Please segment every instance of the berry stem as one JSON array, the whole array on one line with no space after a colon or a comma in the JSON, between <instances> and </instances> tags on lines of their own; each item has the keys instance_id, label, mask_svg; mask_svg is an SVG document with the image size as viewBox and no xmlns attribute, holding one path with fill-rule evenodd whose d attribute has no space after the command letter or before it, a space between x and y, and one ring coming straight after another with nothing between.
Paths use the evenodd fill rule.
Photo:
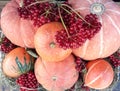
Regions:
<instances>
[{"instance_id":1,"label":"berry stem","mask_svg":"<svg viewBox=\"0 0 120 91\"><path fill-rule=\"evenodd\" d=\"M47 18L47 16L50 12L49 8L48 10L46 10L43 14L39 15L41 16L45 15Z\"/></svg>"},{"instance_id":2,"label":"berry stem","mask_svg":"<svg viewBox=\"0 0 120 91\"><path fill-rule=\"evenodd\" d=\"M67 7L73 11L76 15L79 15L77 16L89 25L92 25L84 19L78 12L75 11L77 10L75 10L71 7L65 4L61 4L61 6L63 6Z\"/></svg>"},{"instance_id":3,"label":"berry stem","mask_svg":"<svg viewBox=\"0 0 120 91\"><path fill-rule=\"evenodd\" d=\"M69 14L73 14L72 13L63 7L61 5L60 9L61 8Z\"/></svg>"},{"instance_id":4,"label":"berry stem","mask_svg":"<svg viewBox=\"0 0 120 91\"><path fill-rule=\"evenodd\" d=\"M36 4L48 2L54 2L54 0L39 0L41 1L37 0L35 0L37 1L27 6L28 7L29 7Z\"/></svg>"},{"instance_id":5,"label":"berry stem","mask_svg":"<svg viewBox=\"0 0 120 91\"><path fill-rule=\"evenodd\" d=\"M60 7L58 7L58 10L61 21L64 27L67 34L68 38L70 38L70 35L66 26L65 25L65 24L60 11Z\"/></svg>"}]
</instances>

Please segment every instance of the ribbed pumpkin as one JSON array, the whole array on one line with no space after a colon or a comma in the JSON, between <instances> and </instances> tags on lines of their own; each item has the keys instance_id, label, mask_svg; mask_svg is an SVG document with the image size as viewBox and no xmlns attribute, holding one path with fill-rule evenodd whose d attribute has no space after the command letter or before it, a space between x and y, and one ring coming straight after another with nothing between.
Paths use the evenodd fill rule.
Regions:
<instances>
[{"instance_id":1,"label":"ribbed pumpkin","mask_svg":"<svg viewBox=\"0 0 120 91\"><path fill-rule=\"evenodd\" d=\"M72 3L73 8L79 12L80 12L82 16L86 16L85 15L90 13L97 14L100 22L101 22L102 26L102 27L99 33L95 35L95 37L90 40L87 40L84 44L84 45L74 50L73 51L74 54L88 60L90 60L98 58L103 58L108 56L112 54L116 51L117 51L120 46L120 23L119 19L120 15L120 8L116 3L111 0L74 0L68 0L71 5Z\"/></svg>"},{"instance_id":2,"label":"ribbed pumpkin","mask_svg":"<svg viewBox=\"0 0 120 91\"><path fill-rule=\"evenodd\" d=\"M32 64L33 62L33 58L31 57L30 56L25 50L24 48L18 47L14 49L6 55L3 61L2 66L2 67L4 74L8 76L9 77L13 77L14 78L18 77L22 74L28 72L31 68L33 64Z\"/></svg>"},{"instance_id":3,"label":"ribbed pumpkin","mask_svg":"<svg viewBox=\"0 0 120 91\"><path fill-rule=\"evenodd\" d=\"M1 27L3 32L8 39L13 43L22 47L27 47L34 48L33 37L36 31L35 32L35 27L33 25L31 21L23 19L21 19L18 12L18 8L20 3L20 0L13 0L9 1L9 3L5 5L6 6L2 9L1 16Z\"/></svg>"},{"instance_id":4,"label":"ribbed pumpkin","mask_svg":"<svg viewBox=\"0 0 120 91\"><path fill-rule=\"evenodd\" d=\"M59 31L65 28L63 27L62 23L58 22L51 22L43 25L39 28L38 29L34 37L34 40L35 48L37 52L43 60L54 62L54 61L58 62L56 61L60 61L64 59L70 55L72 51L71 49L67 49L65 50L62 48L60 48L56 41L55 36L58 30Z\"/></svg>"},{"instance_id":5,"label":"ribbed pumpkin","mask_svg":"<svg viewBox=\"0 0 120 91\"><path fill-rule=\"evenodd\" d=\"M50 62L43 60L42 61L39 57L36 61L35 66L35 74L38 81L41 85L49 91L65 91L65 90L70 88L74 85L78 78L78 74L79 75L75 68L75 64L76 65L74 61L75 60L73 56L71 54L70 56L63 60L64 61L56 62Z\"/></svg>"},{"instance_id":6,"label":"ribbed pumpkin","mask_svg":"<svg viewBox=\"0 0 120 91\"><path fill-rule=\"evenodd\" d=\"M88 62L87 67L88 71L85 75L85 85L91 88L96 89L104 89L111 85L112 82L114 78L114 72L112 67L108 62L103 59L98 59L96 60L95 60Z\"/></svg>"}]
</instances>

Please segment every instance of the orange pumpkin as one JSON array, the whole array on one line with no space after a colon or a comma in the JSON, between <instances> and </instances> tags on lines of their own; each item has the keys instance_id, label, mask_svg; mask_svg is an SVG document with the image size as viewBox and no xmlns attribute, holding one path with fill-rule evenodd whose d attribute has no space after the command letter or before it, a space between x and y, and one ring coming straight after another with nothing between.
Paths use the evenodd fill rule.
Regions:
<instances>
[{"instance_id":1,"label":"orange pumpkin","mask_svg":"<svg viewBox=\"0 0 120 91\"><path fill-rule=\"evenodd\" d=\"M78 56L87 60L92 60L94 59L107 57L111 55L112 54L117 51L120 46L120 22L118 18L120 15L120 8L116 3L111 0L75 0L77 1L72 0L68 0L69 2L73 7L76 11L80 12L82 16L86 16L85 15L90 13L97 14L100 22L101 22L102 26L102 27L99 33L96 34L95 37L90 40L87 40L84 45L78 48L73 50L73 53Z\"/></svg>"},{"instance_id":2,"label":"orange pumpkin","mask_svg":"<svg viewBox=\"0 0 120 91\"><path fill-rule=\"evenodd\" d=\"M108 87L110 85L111 85L112 82L114 77L114 73L113 69L109 63L103 59L98 59L96 60L95 60L88 62L87 67L88 71L85 75L85 85L91 88L96 89L104 89Z\"/></svg>"},{"instance_id":3,"label":"orange pumpkin","mask_svg":"<svg viewBox=\"0 0 120 91\"><path fill-rule=\"evenodd\" d=\"M27 47L34 48L34 42L33 44L34 37L33 37L36 31L35 28L30 20L21 19L18 12L18 8L20 3L20 0L13 0L9 1L2 10L1 15L1 27L3 32L8 39L13 43L19 46L23 47Z\"/></svg>"},{"instance_id":4,"label":"orange pumpkin","mask_svg":"<svg viewBox=\"0 0 120 91\"><path fill-rule=\"evenodd\" d=\"M65 60L58 62L48 62L44 60L41 60L39 57L36 61L35 66L35 74L38 81L43 87L50 91L65 91L65 90L70 88L74 85L78 78L78 74L79 75L77 70L75 68L76 65L74 61L75 60L73 56L74 55L70 55L70 56L65 59Z\"/></svg>"},{"instance_id":5,"label":"orange pumpkin","mask_svg":"<svg viewBox=\"0 0 120 91\"><path fill-rule=\"evenodd\" d=\"M59 46L56 42L55 38L56 32L62 29L64 29L63 25L61 23L57 22L52 22L45 24L38 29L34 37L34 42L35 48L37 52L43 60L50 61L60 61L64 59L70 55L72 51L71 49L64 50L64 49L59 47Z\"/></svg>"},{"instance_id":6,"label":"orange pumpkin","mask_svg":"<svg viewBox=\"0 0 120 91\"><path fill-rule=\"evenodd\" d=\"M18 77L22 74L28 72L32 66L33 60L30 56L25 50L24 48L19 47L14 49L6 55L3 61L2 66L2 67L4 74L10 77L14 77L12 78Z\"/></svg>"}]
</instances>

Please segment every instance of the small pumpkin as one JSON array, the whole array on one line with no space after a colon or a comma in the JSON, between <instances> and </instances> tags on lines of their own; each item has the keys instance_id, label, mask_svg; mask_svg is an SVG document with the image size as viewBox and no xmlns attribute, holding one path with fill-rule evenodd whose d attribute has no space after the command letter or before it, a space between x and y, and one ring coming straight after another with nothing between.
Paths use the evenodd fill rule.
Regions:
<instances>
[{"instance_id":1,"label":"small pumpkin","mask_svg":"<svg viewBox=\"0 0 120 91\"><path fill-rule=\"evenodd\" d=\"M80 12L83 17L90 13L97 14L100 22L101 22L102 26L100 32L95 35L91 40L87 40L84 44L84 45L78 48L73 50L73 53L78 56L84 59L88 60L92 60L94 59L107 57L111 55L112 54L117 51L120 46L120 22L118 18L120 15L120 8L116 3L111 0L75 0L77 1L72 0L68 0L68 1L73 7L76 11Z\"/></svg>"},{"instance_id":2,"label":"small pumpkin","mask_svg":"<svg viewBox=\"0 0 120 91\"><path fill-rule=\"evenodd\" d=\"M70 55L70 56L63 60L64 61L56 62L50 62L43 60L40 59L42 58L38 58L35 63L35 74L38 81L43 87L49 91L65 91L65 90L70 88L74 85L77 80L79 75L77 70L75 68L76 65L74 61L75 60L73 56L74 55Z\"/></svg>"},{"instance_id":3,"label":"small pumpkin","mask_svg":"<svg viewBox=\"0 0 120 91\"><path fill-rule=\"evenodd\" d=\"M86 74L85 75L85 80L84 78L85 82L85 85L91 88L96 89L104 89L110 86L114 78L114 72L112 67L108 62L103 59L96 59L98 60L93 60L89 62L88 62L87 66L87 70L88 70Z\"/></svg>"},{"instance_id":4,"label":"small pumpkin","mask_svg":"<svg viewBox=\"0 0 120 91\"><path fill-rule=\"evenodd\" d=\"M64 59L70 55L72 51L71 49L67 49L65 50L62 48L60 48L56 41L55 36L58 30L59 31L65 28L63 26L61 23L57 22L51 22L43 25L39 28L38 29L34 37L34 42L35 48L37 52L43 60L48 61L53 61L51 62L55 61L58 62L56 61L60 61Z\"/></svg>"},{"instance_id":5,"label":"small pumpkin","mask_svg":"<svg viewBox=\"0 0 120 91\"><path fill-rule=\"evenodd\" d=\"M30 20L28 20L20 18L19 14L18 9L20 6L20 1L22 0L12 0L8 2L5 6L6 7L3 7L1 14L1 28L6 37L13 43L19 46L23 47L27 47L34 48L34 44L33 42L34 38L33 37L36 31L36 27L34 26Z\"/></svg>"},{"instance_id":6,"label":"small pumpkin","mask_svg":"<svg viewBox=\"0 0 120 91\"><path fill-rule=\"evenodd\" d=\"M27 72L32 68L33 62L33 58L26 52L24 48L18 47L14 49L6 55L2 63L2 67L4 74L8 76L9 77L13 77L14 78L18 77L22 74Z\"/></svg>"}]
</instances>

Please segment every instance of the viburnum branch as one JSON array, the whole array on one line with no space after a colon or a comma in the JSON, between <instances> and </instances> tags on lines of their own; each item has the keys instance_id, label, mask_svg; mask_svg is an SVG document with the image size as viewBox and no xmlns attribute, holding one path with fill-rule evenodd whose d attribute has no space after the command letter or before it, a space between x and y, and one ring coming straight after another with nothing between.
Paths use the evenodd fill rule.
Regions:
<instances>
[{"instance_id":1,"label":"viburnum branch","mask_svg":"<svg viewBox=\"0 0 120 91\"><path fill-rule=\"evenodd\" d=\"M78 12L75 11L77 10L75 10L71 7L70 6L65 4L61 4L61 6L65 6L72 10L77 16L89 25L92 25L84 19Z\"/></svg>"},{"instance_id":2,"label":"viburnum branch","mask_svg":"<svg viewBox=\"0 0 120 91\"><path fill-rule=\"evenodd\" d=\"M70 35L66 26L65 25L65 24L60 11L60 7L58 7L58 10L61 21L64 27L67 34L68 38L70 38Z\"/></svg>"},{"instance_id":3,"label":"viburnum branch","mask_svg":"<svg viewBox=\"0 0 120 91\"><path fill-rule=\"evenodd\" d=\"M37 1L33 3L32 3L26 7L29 7L36 4L48 2L53 1L51 0L40 0L38 1Z\"/></svg>"},{"instance_id":4,"label":"viburnum branch","mask_svg":"<svg viewBox=\"0 0 120 91\"><path fill-rule=\"evenodd\" d=\"M60 9L61 8L69 14L73 14L72 13L63 7L61 5Z\"/></svg>"},{"instance_id":5,"label":"viburnum branch","mask_svg":"<svg viewBox=\"0 0 120 91\"><path fill-rule=\"evenodd\" d=\"M50 12L51 11L47 10L42 14L40 16L46 15L44 16L48 17L47 16Z\"/></svg>"},{"instance_id":6,"label":"viburnum branch","mask_svg":"<svg viewBox=\"0 0 120 91\"><path fill-rule=\"evenodd\" d=\"M69 14L71 14L73 13L63 7L61 5L60 9L61 8ZM74 18L77 19L77 17Z\"/></svg>"},{"instance_id":7,"label":"viburnum branch","mask_svg":"<svg viewBox=\"0 0 120 91\"><path fill-rule=\"evenodd\" d=\"M54 0L37 0L37 1L27 6L28 7L29 7L36 4L48 2L50 3L51 1L53 4Z\"/></svg>"}]
</instances>

